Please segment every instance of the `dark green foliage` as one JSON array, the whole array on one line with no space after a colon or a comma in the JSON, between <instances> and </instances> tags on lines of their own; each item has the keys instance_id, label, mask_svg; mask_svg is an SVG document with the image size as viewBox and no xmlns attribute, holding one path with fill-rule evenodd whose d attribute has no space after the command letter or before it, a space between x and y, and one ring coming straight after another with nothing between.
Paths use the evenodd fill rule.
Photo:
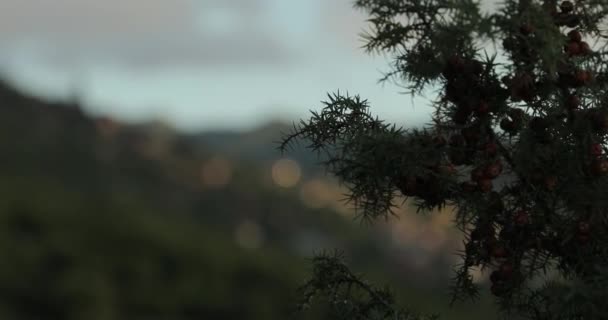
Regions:
<instances>
[{"instance_id":1,"label":"dark green foliage","mask_svg":"<svg viewBox=\"0 0 608 320\"><path fill-rule=\"evenodd\" d=\"M441 75L443 62L450 56L455 48L473 54L474 50L472 39L473 33L484 37L489 35L491 25L489 19L481 14L476 1L466 0L436 0L392 1L358 0L354 6L368 12L370 16L371 30L362 35L367 42L364 48L369 52L386 52L391 54L393 59L392 70L386 74L383 80L395 79L405 81L412 92L420 92L426 85L434 83Z\"/></svg>"},{"instance_id":2,"label":"dark green foliage","mask_svg":"<svg viewBox=\"0 0 608 320\"><path fill-rule=\"evenodd\" d=\"M449 205L456 211L456 225L466 237L452 285L453 302L477 298L480 289L472 281L471 270L479 268L490 274L491 290L506 318L555 319L596 319L608 315L606 290L599 289L597 283L603 283L608 265L607 211L608 163L605 152L608 129L608 79L606 75L608 4L604 1L509 0L498 3L489 13L481 13L479 1L423 0L419 1L362 0L354 3L370 15L371 32L364 35L367 51L390 53L394 59L392 69L384 79L397 79L415 94L431 89L440 89L431 123L422 129L399 129L374 118L367 112L351 124L343 120L354 110L367 110L368 106L357 97L334 95L321 113L295 127L293 134L286 137L282 149L295 138L309 139L311 149L327 151L325 167L350 187L351 196L366 218L387 217L397 194L413 199L421 209L430 210ZM327 132L335 132L331 139L317 139Z\"/></svg>"},{"instance_id":3,"label":"dark green foliage","mask_svg":"<svg viewBox=\"0 0 608 320\"><path fill-rule=\"evenodd\" d=\"M300 290L304 298L300 305L301 310L308 309L315 299L323 299L327 301L332 313L331 319L385 319L408 320L436 320L438 316L424 316L399 308L395 302L393 294L388 288L381 289L374 287L358 276L352 273L344 263L342 255L338 252L320 254L313 259L313 272L312 277Z\"/></svg>"},{"instance_id":4,"label":"dark green foliage","mask_svg":"<svg viewBox=\"0 0 608 320\"><path fill-rule=\"evenodd\" d=\"M432 134L426 130L412 130L410 135L406 136L407 131L384 123L369 114L367 102L357 97L342 96L335 94L325 103L326 107L319 113L313 112L313 117L307 122L302 121L295 129L294 134L287 136L279 148L285 151L296 138L310 140L310 148L326 158L323 163L330 173L335 175L350 188L349 198L361 212L363 218L369 220L392 213L392 209L395 205L394 198L410 177L420 174L430 176L424 181L418 179L418 193L421 197L419 208L430 208L444 205L441 195L450 194L450 178L440 174L438 170L442 165L442 159L436 155L436 143Z\"/></svg>"},{"instance_id":5,"label":"dark green foliage","mask_svg":"<svg viewBox=\"0 0 608 320\"><path fill-rule=\"evenodd\" d=\"M77 195L42 188L28 194L39 199L34 203L19 198L17 191L2 190L4 195L0 205L0 258L3 262L0 268L0 316L7 319L195 319L211 317L230 319L244 318L265 319L278 319L288 314L291 298L284 293L295 289L294 280L302 276L295 259L277 251L248 252L232 244L232 240L217 232L193 224L190 219L164 219L143 204L106 203L103 209L94 209ZM132 212L139 207L140 213Z\"/></svg>"}]
</instances>

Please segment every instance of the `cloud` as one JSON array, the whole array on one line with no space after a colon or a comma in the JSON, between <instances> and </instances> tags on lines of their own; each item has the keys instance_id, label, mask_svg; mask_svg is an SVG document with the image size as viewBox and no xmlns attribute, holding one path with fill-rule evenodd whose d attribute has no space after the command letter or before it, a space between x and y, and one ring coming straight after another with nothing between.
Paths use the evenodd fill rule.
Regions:
<instances>
[{"instance_id":1,"label":"cloud","mask_svg":"<svg viewBox=\"0 0 608 320\"><path fill-rule=\"evenodd\" d=\"M326 1L322 1L321 16L324 27L327 31L331 32L336 41L342 42L352 47L355 46L358 48L362 46L364 42L360 35L370 31L371 24L366 21L370 17L365 9L354 8L354 0L336 0ZM500 8L503 1L495 0L485 0L480 2L480 8L483 13L493 12Z\"/></svg>"},{"instance_id":2,"label":"cloud","mask_svg":"<svg viewBox=\"0 0 608 320\"><path fill-rule=\"evenodd\" d=\"M191 27L191 23L194 10L192 2L187 0L129 0L125 1L111 0L100 1L94 0L62 0L46 1L24 0L2 0L0 7L0 35L5 38L29 36L49 36L53 38L70 37L86 38L91 37L100 37L117 34L132 35L150 34L160 32L169 32L182 31Z\"/></svg>"},{"instance_id":3,"label":"cloud","mask_svg":"<svg viewBox=\"0 0 608 320\"><path fill-rule=\"evenodd\" d=\"M28 0L0 0L0 44L5 48L34 48L40 58L58 65L71 64L81 61L104 61L138 67L154 67L173 66L177 64L199 65L275 63L288 58L289 51L280 40L261 27L265 0L54 0L50 1Z\"/></svg>"},{"instance_id":4,"label":"cloud","mask_svg":"<svg viewBox=\"0 0 608 320\"><path fill-rule=\"evenodd\" d=\"M326 1L322 3L321 19L325 28L337 42L349 47L349 49L360 49L364 44L361 34L368 30L369 25L365 20L369 18L364 10L354 9L354 0L335 0L331 1Z\"/></svg>"}]
</instances>

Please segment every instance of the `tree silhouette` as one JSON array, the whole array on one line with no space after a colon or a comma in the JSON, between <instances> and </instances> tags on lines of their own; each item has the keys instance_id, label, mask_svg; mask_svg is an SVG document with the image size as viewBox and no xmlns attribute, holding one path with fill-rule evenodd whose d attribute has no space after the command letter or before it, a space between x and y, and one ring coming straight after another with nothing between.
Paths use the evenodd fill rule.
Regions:
<instances>
[{"instance_id":1,"label":"tree silhouette","mask_svg":"<svg viewBox=\"0 0 608 320\"><path fill-rule=\"evenodd\" d=\"M453 302L476 298L480 291L470 275L473 268L487 270L492 284L490 289L504 318L551 319L598 319L608 317L608 271L608 193L608 162L605 151L608 128L608 46L605 41L608 6L606 0L557 1L553 0L506 0L483 9L479 7L487 1L462 0L357 0L354 6L369 13L370 32L363 35L368 53L388 53L392 58L391 70L380 80L402 83L412 95L438 89L431 123L421 128L399 128L372 116L367 101L357 96L331 94L320 112L314 112L309 120L294 124L293 132L284 135L280 148L284 152L297 140L306 140L309 148L323 158L323 166L349 188L349 199L366 221L391 216L399 194L413 200L419 210L425 212L444 207L454 208L455 224L465 235L464 249L451 286ZM315 257L313 277L303 288L303 309L319 297L328 300L337 319L426 319L397 306L389 290L375 288L349 271L339 254L326 254Z\"/></svg>"}]
</instances>

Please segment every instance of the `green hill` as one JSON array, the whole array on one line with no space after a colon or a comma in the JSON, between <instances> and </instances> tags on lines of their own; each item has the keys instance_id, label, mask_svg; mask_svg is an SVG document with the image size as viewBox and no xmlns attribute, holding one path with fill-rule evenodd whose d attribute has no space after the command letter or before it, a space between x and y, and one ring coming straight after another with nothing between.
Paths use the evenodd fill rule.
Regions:
<instances>
[{"instance_id":1,"label":"green hill","mask_svg":"<svg viewBox=\"0 0 608 320\"><path fill-rule=\"evenodd\" d=\"M315 209L304 206L296 190L277 188L269 178L266 166L279 157L272 154L273 129L260 130L260 136L249 133L228 135L186 136L158 124L130 125L88 116L75 104L46 101L20 93L5 84L0 84L0 260L0 318L12 319L285 319L289 313L297 286L304 280L309 268L306 258L322 248L344 248L356 267L378 281L394 283L408 304L436 311L435 305L445 306L446 296L436 292L446 275L445 264L438 264L424 283L413 281L421 276L394 267L399 257L387 244L386 228L365 228L330 209ZM201 182L201 166L220 153L232 162L230 183L212 188ZM464 307L450 311L455 314L466 314ZM313 320L322 318L315 313L306 315ZM310 158L297 159L302 163L310 163Z\"/></svg>"}]
</instances>

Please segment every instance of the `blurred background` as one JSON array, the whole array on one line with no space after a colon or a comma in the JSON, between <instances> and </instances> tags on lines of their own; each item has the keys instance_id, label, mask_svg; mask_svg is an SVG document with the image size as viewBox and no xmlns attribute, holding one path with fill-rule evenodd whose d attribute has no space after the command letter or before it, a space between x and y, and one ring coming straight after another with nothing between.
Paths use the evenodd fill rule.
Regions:
<instances>
[{"instance_id":1,"label":"blurred background","mask_svg":"<svg viewBox=\"0 0 608 320\"><path fill-rule=\"evenodd\" d=\"M459 233L451 228L450 210L423 217L405 203L398 217L369 226L361 223L343 200L346 190L317 166L315 155L301 147L281 156L275 144L294 122L321 108L328 92L356 93L369 100L374 114L400 126L420 126L430 119L426 98L411 99L398 85L376 83L388 69L388 57L365 54L360 34L366 30L365 14L352 8L351 0L0 0L0 280L0 318L11 319L287 319L297 298L296 288L304 282L310 270L309 258L325 249L343 249L353 268L375 282L393 287L402 303L422 312L441 312L445 319L488 319L493 313L490 297L482 295L480 302L449 307L448 285L460 240ZM296 319L327 319L322 307L297 315Z\"/></svg>"}]
</instances>

